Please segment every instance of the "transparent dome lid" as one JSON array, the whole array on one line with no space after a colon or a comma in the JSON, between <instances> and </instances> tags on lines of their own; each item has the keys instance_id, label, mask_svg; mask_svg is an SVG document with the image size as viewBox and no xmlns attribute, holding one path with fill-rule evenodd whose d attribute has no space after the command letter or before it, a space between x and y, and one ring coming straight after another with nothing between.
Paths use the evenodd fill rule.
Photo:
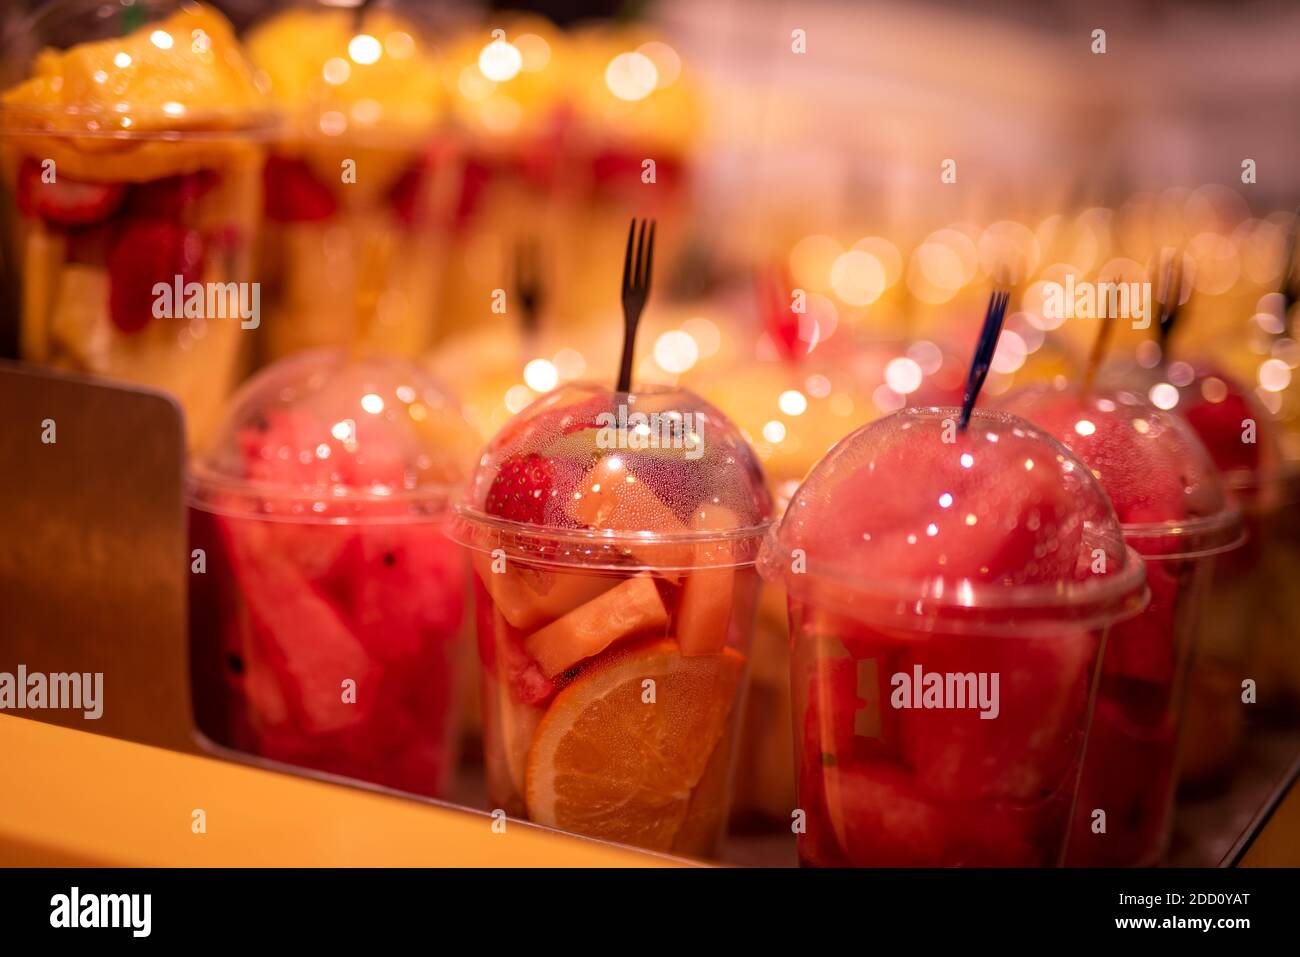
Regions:
<instances>
[{"instance_id":1,"label":"transparent dome lid","mask_svg":"<svg viewBox=\"0 0 1300 957\"><path fill-rule=\"evenodd\" d=\"M20 21L5 39L2 124L6 132L75 134L79 138L110 137L120 139L266 128L272 123L267 105L232 26L220 12L206 4L176 0L136 0L132 4L95 0L54 0Z\"/></svg>"},{"instance_id":2,"label":"transparent dome lid","mask_svg":"<svg viewBox=\"0 0 1300 957\"><path fill-rule=\"evenodd\" d=\"M1010 395L1001 405L1004 410L1023 417L1055 436L1087 465L1107 493L1123 526L1126 540L1144 554L1184 557L1218 551L1240 542L1241 518L1211 457L1193 430L1181 418L1157 408L1145 397L1130 391L1095 391L1085 396L1079 390L1034 386Z\"/></svg>"},{"instance_id":3,"label":"transparent dome lid","mask_svg":"<svg viewBox=\"0 0 1300 957\"><path fill-rule=\"evenodd\" d=\"M861 618L890 620L909 628L1037 630L1062 622L1097 624L1137 610L1145 599L1144 571L1138 553L1125 546L1119 521L1097 479L1062 444L1024 420L1002 412L975 411L966 431L958 430L956 408L904 409L858 430L838 444L808 475L764 549L764 575L783 581L794 597L837 606Z\"/></svg>"},{"instance_id":4,"label":"transparent dome lid","mask_svg":"<svg viewBox=\"0 0 1300 957\"><path fill-rule=\"evenodd\" d=\"M489 552L499 548L526 561L591 567L664 569L752 563L770 521L772 502L757 457L737 428L717 409L692 392L663 386L625 393L587 384L570 384L544 396L522 411L496 435L483 453L455 523L455 535L468 546Z\"/></svg>"},{"instance_id":5,"label":"transparent dome lid","mask_svg":"<svg viewBox=\"0 0 1300 957\"><path fill-rule=\"evenodd\" d=\"M456 402L418 367L400 360L381 358L353 359L342 351L307 352L272 365L248 381L231 399L228 411L213 440L191 465L191 503L215 511L308 521L389 520L442 514L462 488L478 441Z\"/></svg>"},{"instance_id":6,"label":"transparent dome lid","mask_svg":"<svg viewBox=\"0 0 1300 957\"><path fill-rule=\"evenodd\" d=\"M1131 391L1143 394L1159 409L1171 412L1186 421L1197 435L1231 491L1246 501L1269 500L1279 495L1281 452L1274 419L1247 386L1212 364L1178 360L1148 368L1110 368L1101 383L1117 391Z\"/></svg>"}]
</instances>

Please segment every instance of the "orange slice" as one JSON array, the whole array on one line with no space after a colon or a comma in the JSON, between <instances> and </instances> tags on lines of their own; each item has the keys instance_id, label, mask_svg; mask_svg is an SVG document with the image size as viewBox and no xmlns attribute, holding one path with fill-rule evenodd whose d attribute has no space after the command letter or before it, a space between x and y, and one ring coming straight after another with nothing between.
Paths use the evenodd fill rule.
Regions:
<instances>
[{"instance_id":1,"label":"orange slice","mask_svg":"<svg viewBox=\"0 0 1300 957\"><path fill-rule=\"evenodd\" d=\"M532 821L596 837L663 851L670 850L688 815L703 814L706 809L692 806L692 798L727 727L742 681L746 658L730 648L717 655L683 656L674 640L661 640L629 649L591 667L557 695L535 733L526 771L526 804ZM654 703L643 702L645 679L654 680Z\"/></svg>"}]
</instances>

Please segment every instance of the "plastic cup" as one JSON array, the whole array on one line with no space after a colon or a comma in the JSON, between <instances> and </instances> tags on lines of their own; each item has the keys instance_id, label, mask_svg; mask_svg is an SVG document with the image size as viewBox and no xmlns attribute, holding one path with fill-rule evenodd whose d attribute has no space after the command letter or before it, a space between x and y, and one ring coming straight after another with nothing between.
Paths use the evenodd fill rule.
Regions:
<instances>
[{"instance_id":1,"label":"plastic cup","mask_svg":"<svg viewBox=\"0 0 1300 957\"><path fill-rule=\"evenodd\" d=\"M358 30L355 10L319 3L276 12L248 33L249 56L266 77L269 97L283 119L283 134L273 142L264 170L268 324L260 341L262 360L270 361L313 348L348 348L359 354L387 354L416 359L432 339L445 247L446 227L460 175L454 149L444 132L445 98L442 64L417 22L387 8L364 13Z\"/></svg>"},{"instance_id":2,"label":"plastic cup","mask_svg":"<svg viewBox=\"0 0 1300 957\"><path fill-rule=\"evenodd\" d=\"M161 388L177 396L187 416L192 442L203 438L242 371L247 345L261 320L260 293L251 262L259 217L261 145L271 120L229 23L208 6L137 4L116 9L94 2L55 2L19 24L5 50L5 90L0 108L0 179L13 202L4 204L19 301L20 354L28 362Z\"/></svg>"},{"instance_id":3,"label":"plastic cup","mask_svg":"<svg viewBox=\"0 0 1300 957\"><path fill-rule=\"evenodd\" d=\"M813 866L1042 866L1062 863L1090 720L1097 667L1108 626L1139 609L1146 598L1142 560L1123 543L1119 523L1095 477L1066 448L1024 420L999 412L976 412L964 433L957 428L958 409L906 409L858 430L838 444L810 473L762 551L763 576L785 582L789 596L793 655L792 678L802 864Z\"/></svg>"},{"instance_id":4,"label":"plastic cup","mask_svg":"<svg viewBox=\"0 0 1300 957\"><path fill-rule=\"evenodd\" d=\"M660 851L707 857L713 853L724 828L759 580L754 563L772 506L754 453L722 413L689 392L663 388L621 394L593 386L570 385L547 395L524 410L490 442L453 527L474 563L488 792L491 806L535 822Z\"/></svg>"},{"instance_id":5,"label":"plastic cup","mask_svg":"<svg viewBox=\"0 0 1300 957\"><path fill-rule=\"evenodd\" d=\"M1214 366L1170 366L1161 381L1151 388L1153 399L1185 419L1203 442L1241 508L1247 535L1245 546L1216 562L1205 610L1199 650L1192 668L1181 780L1191 790L1214 791L1227 786L1240 754L1248 717L1286 711L1289 697L1285 685L1286 669L1259 669L1260 657L1285 659L1298 651L1292 624L1280 624L1282 642L1272 642L1265 631L1277 600L1271 593L1279 578L1285 579L1287 542L1279 540L1288 499L1294 496L1281 470L1281 459L1273 419L1245 386ZM1243 681L1255 681L1257 698L1251 706L1242 703ZM1177 378L1176 392L1168 383Z\"/></svg>"},{"instance_id":6,"label":"plastic cup","mask_svg":"<svg viewBox=\"0 0 1300 957\"><path fill-rule=\"evenodd\" d=\"M1151 602L1140 615L1113 625L1107 641L1067 863L1078 866L1152 866L1166 850L1171 828L1179 731L1183 721L1187 673L1197 644L1216 557L1243 544L1242 519L1205 447L1185 422L1132 392L1094 392L1085 397L1076 391L1037 387L1010 396L1002 408L1031 420L1060 440L1090 468L1108 494L1122 524L1125 541L1144 557Z\"/></svg>"},{"instance_id":7,"label":"plastic cup","mask_svg":"<svg viewBox=\"0 0 1300 957\"><path fill-rule=\"evenodd\" d=\"M189 493L191 532L191 677L198 728L213 742L254 755L425 795L445 796L455 764L459 728L456 720L468 574L462 552L445 534L449 503L462 486L476 440L456 407L422 372L396 361L351 362L340 352L306 353L261 371L238 392L214 441L192 466Z\"/></svg>"}]
</instances>

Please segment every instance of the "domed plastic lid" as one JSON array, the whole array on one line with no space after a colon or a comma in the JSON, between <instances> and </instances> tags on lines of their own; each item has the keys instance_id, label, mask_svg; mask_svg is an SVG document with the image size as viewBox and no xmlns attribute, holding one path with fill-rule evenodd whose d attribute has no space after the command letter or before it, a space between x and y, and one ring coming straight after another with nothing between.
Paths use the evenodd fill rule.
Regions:
<instances>
[{"instance_id":1,"label":"domed plastic lid","mask_svg":"<svg viewBox=\"0 0 1300 957\"><path fill-rule=\"evenodd\" d=\"M835 447L807 477L763 551L764 576L783 581L794 597L834 606L863 619L913 630L1039 632L1059 624L1096 625L1138 610L1146 599L1145 578L1140 556L1124 544L1119 523L1096 478L1065 447L1023 419L1001 412L976 411L965 431L958 430L956 408L905 409L856 431Z\"/></svg>"},{"instance_id":2,"label":"domed plastic lid","mask_svg":"<svg viewBox=\"0 0 1300 957\"><path fill-rule=\"evenodd\" d=\"M669 388L650 388L630 394L574 383L546 395L517 415L489 444L481 458L465 502L458 508L453 535L471 548L491 552L499 548L512 557L535 563L617 569L680 569L753 563L770 520L771 501L758 460L735 426L715 408L692 392Z\"/></svg>"},{"instance_id":3,"label":"domed plastic lid","mask_svg":"<svg viewBox=\"0 0 1300 957\"><path fill-rule=\"evenodd\" d=\"M80 137L110 136L117 138L266 128L272 118L231 24L216 10L201 3L142 0L122 5L93 0L55 0L18 24L6 45L2 120L5 130L75 133Z\"/></svg>"},{"instance_id":4,"label":"domed plastic lid","mask_svg":"<svg viewBox=\"0 0 1300 957\"><path fill-rule=\"evenodd\" d=\"M253 377L233 396L228 412L212 443L191 465L191 504L214 511L307 521L391 521L442 515L463 486L478 441L456 404L419 368L402 361L387 359L350 360L342 351L317 351L282 360Z\"/></svg>"},{"instance_id":5,"label":"domed plastic lid","mask_svg":"<svg viewBox=\"0 0 1300 957\"><path fill-rule=\"evenodd\" d=\"M1225 372L1207 364L1194 364L1180 360L1150 369L1129 369L1104 376L1102 382L1118 391L1143 393L1155 406L1185 420L1198 437L1232 493L1251 507L1275 505L1286 501L1286 484L1282 479L1280 446L1274 419L1247 387Z\"/></svg>"},{"instance_id":6,"label":"domed plastic lid","mask_svg":"<svg viewBox=\"0 0 1300 957\"><path fill-rule=\"evenodd\" d=\"M1183 420L1159 409L1137 393L1122 391L1093 392L1086 396L1075 390L1036 386L1017 392L1003 402L1001 408L1030 420L1056 437L1090 468L1105 490L1123 526L1125 539L1145 556L1190 557L1218 552L1242 543L1241 511L1232 503L1222 479L1203 444Z\"/></svg>"}]
</instances>

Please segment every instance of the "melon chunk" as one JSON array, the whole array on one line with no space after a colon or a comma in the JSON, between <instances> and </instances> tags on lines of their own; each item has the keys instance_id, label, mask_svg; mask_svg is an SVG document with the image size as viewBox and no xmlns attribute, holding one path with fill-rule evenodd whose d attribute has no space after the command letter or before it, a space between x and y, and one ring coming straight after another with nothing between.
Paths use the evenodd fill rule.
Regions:
<instances>
[{"instance_id":1,"label":"melon chunk","mask_svg":"<svg viewBox=\"0 0 1300 957\"><path fill-rule=\"evenodd\" d=\"M683 530L683 523L652 489L629 469L623 456L612 453L599 460L588 470L579 487L580 495L573 501L572 516L578 523L592 528L660 534L674 534ZM648 566L666 568L661 574L675 583L680 576L665 570L669 567L683 567L691 564L692 550L688 544L675 547L649 545L639 557Z\"/></svg>"},{"instance_id":2,"label":"melon chunk","mask_svg":"<svg viewBox=\"0 0 1300 957\"><path fill-rule=\"evenodd\" d=\"M729 542L695 546L695 560L690 564L703 566L687 575L684 583L677 624L677 636L683 655L716 654L722 650L727 640L732 611L736 569L729 566L707 567L731 560L731 547ZM721 531L738 527L740 521L733 511L720 506L708 505L697 510L692 519L691 528L698 531L711 530Z\"/></svg>"},{"instance_id":3,"label":"melon chunk","mask_svg":"<svg viewBox=\"0 0 1300 957\"><path fill-rule=\"evenodd\" d=\"M639 575L626 580L526 638L525 647L547 677L554 678L585 659L600 653L615 643L631 636L664 629L668 622L668 613L652 577Z\"/></svg>"},{"instance_id":4,"label":"melon chunk","mask_svg":"<svg viewBox=\"0 0 1300 957\"><path fill-rule=\"evenodd\" d=\"M497 573L492 570L493 560L490 555L474 552L473 557L474 568L495 604L512 627L525 631L532 631L568 613L612 588L618 580L611 576L590 575L528 567L507 561L504 571Z\"/></svg>"}]
</instances>

